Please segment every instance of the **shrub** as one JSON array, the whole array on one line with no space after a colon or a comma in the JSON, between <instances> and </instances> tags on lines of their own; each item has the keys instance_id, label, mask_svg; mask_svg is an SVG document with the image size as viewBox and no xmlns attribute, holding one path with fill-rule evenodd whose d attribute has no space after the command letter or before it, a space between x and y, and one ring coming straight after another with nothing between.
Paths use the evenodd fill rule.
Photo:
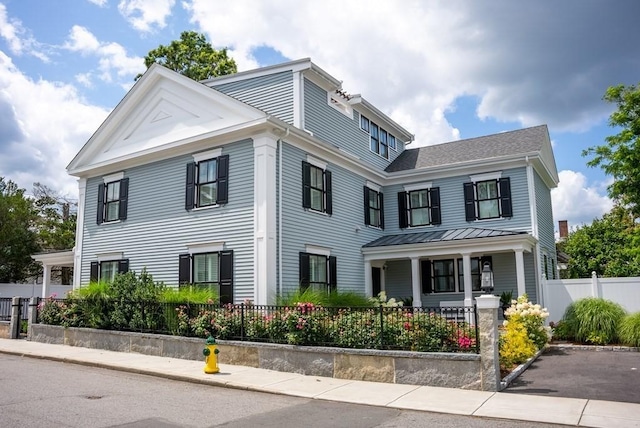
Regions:
<instances>
[{"instance_id":1,"label":"shrub","mask_svg":"<svg viewBox=\"0 0 640 428\"><path fill-rule=\"evenodd\" d=\"M515 365L523 363L536 354L536 346L533 341L529 336L526 328L521 317L514 317L505 322L505 329L499 340L499 356L501 368L509 370Z\"/></svg>"},{"instance_id":2,"label":"shrub","mask_svg":"<svg viewBox=\"0 0 640 428\"><path fill-rule=\"evenodd\" d=\"M317 290L310 287L303 290L298 290L294 293L290 293L278 298L276 304L279 306L294 306L299 303L311 303L317 306L328 307L372 307L372 302L361 294L349 291L334 291L329 293L325 291Z\"/></svg>"},{"instance_id":3,"label":"shrub","mask_svg":"<svg viewBox=\"0 0 640 428\"><path fill-rule=\"evenodd\" d=\"M622 306L614 302L600 298L589 297L578 300L570 305L565 312L563 319L567 324L568 332L571 337L580 342L601 345L612 343L618 340L617 333L620 322L626 313Z\"/></svg>"},{"instance_id":4,"label":"shrub","mask_svg":"<svg viewBox=\"0 0 640 428\"><path fill-rule=\"evenodd\" d=\"M539 304L534 304L528 300L528 296L524 294L515 301L512 301L511 306L505 311L505 315L508 319L508 323L515 322L523 325L527 333L528 338L533 342L537 349L542 349L551 337L551 332L549 328L545 328L544 323L549 314L546 308L542 308Z\"/></svg>"},{"instance_id":5,"label":"shrub","mask_svg":"<svg viewBox=\"0 0 640 428\"><path fill-rule=\"evenodd\" d=\"M165 288L164 284L160 282L154 282L152 276L144 270L138 275L132 271L117 275L109 287L111 295L110 301L113 305L109 318L112 328L130 330L151 330L164 319L162 308L158 303L160 297Z\"/></svg>"},{"instance_id":6,"label":"shrub","mask_svg":"<svg viewBox=\"0 0 640 428\"><path fill-rule=\"evenodd\" d=\"M218 294L206 288L192 287L171 288L167 287L160 292L159 300L164 303L186 303L211 304L220 302Z\"/></svg>"},{"instance_id":7,"label":"shrub","mask_svg":"<svg viewBox=\"0 0 640 428\"><path fill-rule=\"evenodd\" d=\"M622 343L628 346L640 347L640 312L636 312L636 313L625 316L622 320L619 327L618 334L620 339Z\"/></svg>"},{"instance_id":8,"label":"shrub","mask_svg":"<svg viewBox=\"0 0 640 428\"><path fill-rule=\"evenodd\" d=\"M66 306L62 301L55 300L55 295L53 295L46 299L41 301L38 305L38 320L40 323L52 325L62 325L64 313Z\"/></svg>"},{"instance_id":9,"label":"shrub","mask_svg":"<svg viewBox=\"0 0 640 428\"><path fill-rule=\"evenodd\" d=\"M566 321L561 320L556 323L550 322L549 324L552 330L553 338L557 340L571 340L575 339L571 335L568 325Z\"/></svg>"}]
</instances>

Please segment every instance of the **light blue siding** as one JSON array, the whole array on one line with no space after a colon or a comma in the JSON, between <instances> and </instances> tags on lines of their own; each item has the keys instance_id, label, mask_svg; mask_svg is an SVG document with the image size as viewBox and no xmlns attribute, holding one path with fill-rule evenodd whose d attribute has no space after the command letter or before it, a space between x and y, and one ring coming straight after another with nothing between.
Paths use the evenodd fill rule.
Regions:
<instances>
[{"instance_id":1,"label":"light blue siding","mask_svg":"<svg viewBox=\"0 0 640 428\"><path fill-rule=\"evenodd\" d=\"M213 87L217 90L261 110L290 124L293 124L293 75L291 71L288 71L279 73L235 82L218 84Z\"/></svg>"},{"instance_id":2,"label":"light blue siding","mask_svg":"<svg viewBox=\"0 0 640 428\"><path fill-rule=\"evenodd\" d=\"M188 252L187 244L210 242L225 242L225 249L234 250L234 295L236 302L253 296L253 148L251 139L224 146L222 153L229 156L229 203L218 207L188 211L184 208L185 192L186 164L193 161L193 156L183 156L161 161L123 171L129 179L129 198L127 219L119 223L96 225L96 219L98 185L103 181L101 176L88 179L87 186L85 208L84 243L82 265L81 284L88 284L91 264L99 254L121 252L124 258L129 259L130 269L139 272L144 268L153 275L154 279L175 286L178 282L178 255Z\"/></svg>"},{"instance_id":3,"label":"light blue siding","mask_svg":"<svg viewBox=\"0 0 640 428\"><path fill-rule=\"evenodd\" d=\"M363 190L366 180L358 175L332 164L328 164L326 169L332 172L333 204L333 216L305 210L302 206L302 161L307 159L305 151L283 142L283 207L283 229L282 234L283 250L283 288L285 293L299 288L299 253L304 252L306 244L330 248L332 256L337 256L337 282L339 290L364 291L364 282L363 257L361 253L361 246L383 235L382 230L364 226L364 213Z\"/></svg>"},{"instance_id":4,"label":"light blue siding","mask_svg":"<svg viewBox=\"0 0 640 428\"><path fill-rule=\"evenodd\" d=\"M384 169L397 157L401 150L396 151L389 149L389 161L370 150L370 141L369 134L360 129L360 114L354 111L353 118L347 116L328 104L326 91L308 80L304 80L304 106L305 128L312 132L314 136L354 155L380 169ZM375 122L375 118L370 118Z\"/></svg>"},{"instance_id":5,"label":"light blue siding","mask_svg":"<svg viewBox=\"0 0 640 428\"><path fill-rule=\"evenodd\" d=\"M402 184L384 187L386 216L388 220L386 232L391 234L410 233L427 231L473 227L480 228L524 231L531 232L531 220L529 198L525 168L517 168L502 171L502 177L509 177L510 181L512 200L513 216L508 218L467 222L465 217L463 185L470 180L468 175L459 176L435 180L431 180L432 186L440 188L441 216L442 223L440 225L423 227L400 229L399 226L397 193L405 190ZM410 181L405 184L412 184Z\"/></svg>"},{"instance_id":6,"label":"light blue siding","mask_svg":"<svg viewBox=\"0 0 640 428\"><path fill-rule=\"evenodd\" d=\"M554 226L551 197L550 192L547 186L536 171L534 170L535 195L537 208L537 217L538 225L539 245L542 252L541 257L541 264L540 268L542 273L546 274L547 278L554 279L553 275L557 273L552 270L557 266L555 244ZM547 272L544 272L544 259L542 254L546 254L549 259Z\"/></svg>"}]
</instances>

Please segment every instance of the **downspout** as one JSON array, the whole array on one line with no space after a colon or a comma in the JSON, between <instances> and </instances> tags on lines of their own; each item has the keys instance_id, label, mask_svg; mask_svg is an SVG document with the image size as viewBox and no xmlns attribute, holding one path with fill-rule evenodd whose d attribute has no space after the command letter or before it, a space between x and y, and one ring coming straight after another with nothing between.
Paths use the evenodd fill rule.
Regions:
<instances>
[{"instance_id":1,"label":"downspout","mask_svg":"<svg viewBox=\"0 0 640 428\"><path fill-rule=\"evenodd\" d=\"M283 263L282 244L283 240L282 236L283 224L283 206L282 208L283 192L283 140L281 137L277 142L279 151L278 156L278 169L279 167L278 183L278 243L278 296L282 298L283 288ZM285 138L290 134L290 130L287 126L284 138Z\"/></svg>"}]
</instances>

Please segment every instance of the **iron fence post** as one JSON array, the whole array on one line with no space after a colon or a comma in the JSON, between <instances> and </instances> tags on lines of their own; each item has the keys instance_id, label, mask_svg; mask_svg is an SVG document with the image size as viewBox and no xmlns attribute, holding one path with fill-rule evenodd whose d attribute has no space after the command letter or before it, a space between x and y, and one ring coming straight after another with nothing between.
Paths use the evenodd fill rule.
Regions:
<instances>
[{"instance_id":1,"label":"iron fence post","mask_svg":"<svg viewBox=\"0 0 640 428\"><path fill-rule=\"evenodd\" d=\"M383 306L381 305L379 306L380 326L380 338L379 347L380 349L384 349L384 325Z\"/></svg>"},{"instance_id":2,"label":"iron fence post","mask_svg":"<svg viewBox=\"0 0 640 428\"><path fill-rule=\"evenodd\" d=\"M240 304L241 308L241 319L240 334L241 340L244 340L245 322L244 303L242 303Z\"/></svg>"}]
</instances>

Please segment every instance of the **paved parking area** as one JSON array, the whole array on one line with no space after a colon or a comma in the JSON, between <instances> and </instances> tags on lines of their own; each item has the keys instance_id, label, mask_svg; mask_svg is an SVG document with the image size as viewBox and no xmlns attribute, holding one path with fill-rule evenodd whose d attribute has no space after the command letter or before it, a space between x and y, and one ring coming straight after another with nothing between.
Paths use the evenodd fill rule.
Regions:
<instances>
[{"instance_id":1,"label":"paved parking area","mask_svg":"<svg viewBox=\"0 0 640 428\"><path fill-rule=\"evenodd\" d=\"M543 354L503 392L509 393L538 395L636 403L640 403L640 352L583 350L569 348L553 347Z\"/></svg>"}]
</instances>

